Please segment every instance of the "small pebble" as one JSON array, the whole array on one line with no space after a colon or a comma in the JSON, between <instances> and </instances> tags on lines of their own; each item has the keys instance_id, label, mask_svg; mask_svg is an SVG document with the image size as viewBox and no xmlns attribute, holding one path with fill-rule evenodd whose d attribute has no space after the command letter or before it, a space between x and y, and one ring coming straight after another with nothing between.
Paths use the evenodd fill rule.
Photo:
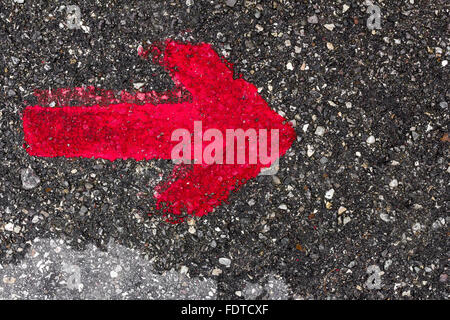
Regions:
<instances>
[{"instance_id":1,"label":"small pebble","mask_svg":"<svg viewBox=\"0 0 450 320\"><path fill-rule=\"evenodd\" d=\"M386 222L390 222L391 221L389 215L385 213L381 213L380 216L381 219Z\"/></svg>"},{"instance_id":2,"label":"small pebble","mask_svg":"<svg viewBox=\"0 0 450 320\"><path fill-rule=\"evenodd\" d=\"M183 265L184 266L181 266L180 270L180 274L187 274L189 269L187 268L189 267L187 267Z\"/></svg>"},{"instance_id":3,"label":"small pebble","mask_svg":"<svg viewBox=\"0 0 450 320\"><path fill-rule=\"evenodd\" d=\"M325 132L325 128L321 126L318 126L316 129L315 134L319 136L323 136Z\"/></svg>"},{"instance_id":4,"label":"small pebble","mask_svg":"<svg viewBox=\"0 0 450 320\"><path fill-rule=\"evenodd\" d=\"M322 164L326 164L328 162L328 158L327 157L323 157L320 159L320 163Z\"/></svg>"},{"instance_id":5,"label":"small pebble","mask_svg":"<svg viewBox=\"0 0 450 320\"><path fill-rule=\"evenodd\" d=\"M274 176L276 175L272 176L273 182L274 184L279 185L281 184L281 180L276 176Z\"/></svg>"},{"instance_id":6,"label":"small pebble","mask_svg":"<svg viewBox=\"0 0 450 320\"><path fill-rule=\"evenodd\" d=\"M226 0L226 5L230 7L234 7L237 1L238 0Z\"/></svg>"},{"instance_id":7,"label":"small pebble","mask_svg":"<svg viewBox=\"0 0 450 320\"><path fill-rule=\"evenodd\" d=\"M389 259L385 261L384 268L386 270L389 268L392 263L392 261L393 260Z\"/></svg>"},{"instance_id":8,"label":"small pebble","mask_svg":"<svg viewBox=\"0 0 450 320\"><path fill-rule=\"evenodd\" d=\"M317 15L313 15L313 16L308 17L307 22L308 20L308 23L312 24L316 24L318 23L318 19Z\"/></svg>"},{"instance_id":9,"label":"small pebble","mask_svg":"<svg viewBox=\"0 0 450 320\"><path fill-rule=\"evenodd\" d=\"M289 70L293 70L294 69L292 64L293 63L289 62L286 64L286 68Z\"/></svg>"},{"instance_id":10,"label":"small pebble","mask_svg":"<svg viewBox=\"0 0 450 320\"><path fill-rule=\"evenodd\" d=\"M188 230L189 233L191 234L195 234L196 232L196 230L194 226L190 226Z\"/></svg>"},{"instance_id":11,"label":"small pebble","mask_svg":"<svg viewBox=\"0 0 450 320\"><path fill-rule=\"evenodd\" d=\"M415 223L412 227L412 231L414 232L418 232L418 231L422 230L423 226L419 223Z\"/></svg>"},{"instance_id":12,"label":"small pebble","mask_svg":"<svg viewBox=\"0 0 450 320\"><path fill-rule=\"evenodd\" d=\"M227 267L229 267L231 264L231 260L228 258L219 258L219 263L226 266Z\"/></svg>"},{"instance_id":13,"label":"small pebble","mask_svg":"<svg viewBox=\"0 0 450 320\"><path fill-rule=\"evenodd\" d=\"M213 269L211 274L214 276L220 276L218 275L222 274L222 270L218 268L214 268L216 269Z\"/></svg>"},{"instance_id":14,"label":"small pebble","mask_svg":"<svg viewBox=\"0 0 450 320\"><path fill-rule=\"evenodd\" d=\"M332 199L335 191L334 189L331 189L327 191L325 195L325 198L328 199Z\"/></svg>"},{"instance_id":15,"label":"small pebble","mask_svg":"<svg viewBox=\"0 0 450 320\"><path fill-rule=\"evenodd\" d=\"M389 184L390 187L393 188L397 187L398 185L398 181L397 179L393 179Z\"/></svg>"},{"instance_id":16,"label":"small pebble","mask_svg":"<svg viewBox=\"0 0 450 320\"><path fill-rule=\"evenodd\" d=\"M137 82L133 84L133 87L137 90L138 90L143 87L145 83Z\"/></svg>"},{"instance_id":17,"label":"small pebble","mask_svg":"<svg viewBox=\"0 0 450 320\"><path fill-rule=\"evenodd\" d=\"M313 147L309 145L307 147L307 156L310 157L315 153L313 152L315 152Z\"/></svg>"},{"instance_id":18,"label":"small pebble","mask_svg":"<svg viewBox=\"0 0 450 320\"><path fill-rule=\"evenodd\" d=\"M40 182L40 179L36 174L32 168L26 168L20 170L22 185L25 190L29 190L34 188L38 186Z\"/></svg>"},{"instance_id":19,"label":"small pebble","mask_svg":"<svg viewBox=\"0 0 450 320\"><path fill-rule=\"evenodd\" d=\"M368 137L366 141L368 144L372 144L375 143L375 137L372 135Z\"/></svg>"},{"instance_id":20,"label":"small pebble","mask_svg":"<svg viewBox=\"0 0 450 320\"><path fill-rule=\"evenodd\" d=\"M5 277L7 276L3 277L3 283L8 284L14 284L16 282L16 278L12 277Z\"/></svg>"},{"instance_id":21,"label":"small pebble","mask_svg":"<svg viewBox=\"0 0 450 320\"><path fill-rule=\"evenodd\" d=\"M351 221L351 218L349 217L345 217L343 220L343 225L345 225Z\"/></svg>"}]
</instances>

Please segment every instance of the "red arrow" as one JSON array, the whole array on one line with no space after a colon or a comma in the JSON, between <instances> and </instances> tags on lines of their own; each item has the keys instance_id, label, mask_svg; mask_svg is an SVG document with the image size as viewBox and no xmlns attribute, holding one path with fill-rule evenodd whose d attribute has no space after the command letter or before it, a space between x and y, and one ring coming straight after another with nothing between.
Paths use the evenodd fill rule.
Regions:
<instances>
[{"instance_id":1,"label":"red arrow","mask_svg":"<svg viewBox=\"0 0 450 320\"><path fill-rule=\"evenodd\" d=\"M253 85L240 78L234 80L232 71L228 63L220 58L209 44L196 45L167 40L160 53L155 46L153 52L158 60L169 72L176 86L174 91L157 95L153 92L130 98L130 94L124 94L119 98L105 98L106 105L99 104L71 107L63 101L61 107L27 106L23 114L23 125L27 151L30 155L45 157L91 157L111 160L124 159L147 160L157 158L170 159L173 148L179 144L179 140L172 141L172 133L180 127L194 133L194 121L201 121L203 132L209 129L217 129L225 135L227 129L254 129L279 130L279 156L283 155L290 147L296 136L294 129L284 118L272 111ZM179 217L186 213L200 216L210 212L228 198L231 192L259 174L262 168L270 166L278 157L272 157L267 164L250 162L250 155L244 164L208 164L202 159L200 164L176 164L170 180L157 187L155 191L158 207ZM174 103L166 100L171 95L178 95L186 89L191 95L190 101ZM86 94L90 90L76 89L59 89L60 93L69 92L98 101L98 96ZM204 151L210 142L201 142L200 149ZM199 158L193 147L190 159ZM144 56L149 53L141 51ZM223 147L226 153L225 141Z\"/></svg>"}]
</instances>

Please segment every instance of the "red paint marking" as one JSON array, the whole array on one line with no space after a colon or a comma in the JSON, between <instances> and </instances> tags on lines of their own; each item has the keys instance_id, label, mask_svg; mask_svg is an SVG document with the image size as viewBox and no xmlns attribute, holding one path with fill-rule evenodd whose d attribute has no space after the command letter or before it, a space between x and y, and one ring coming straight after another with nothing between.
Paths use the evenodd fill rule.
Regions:
<instances>
[{"instance_id":1,"label":"red paint marking","mask_svg":"<svg viewBox=\"0 0 450 320\"><path fill-rule=\"evenodd\" d=\"M188 100L190 93L182 88L177 87L170 91L159 93L155 91L147 92L138 92L133 94L123 91L117 93L113 90L108 90L96 88L93 86L88 86L86 87L64 88L60 88L53 90L43 90L35 89L34 94L38 100L38 104L41 106L57 106L61 107L68 106L75 103L77 105L98 105L105 106L109 104L129 103L136 104L151 104L156 105L173 101Z\"/></svg>"},{"instance_id":2,"label":"red paint marking","mask_svg":"<svg viewBox=\"0 0 450 320\"><path fill-rule=\"evenodd\" d=\"M234 80L231 66L218 55L209 44L190 44L168 40L162 45L155 46L146 51L141 48L138 53L145 58L151 52L154 61L163 65L169 72L176 86L173 91L160 94L153 92L133 95L123 92L118 98L112 92L91 87L50 90L36 92L42 106L54 100L59 107L27 106L23 114L23 125L27 151L30 155L45 157L91 157L111 160L131 158L137 160L170 159L172 148L179 143L170 141L174 129L184 128L192 132L194 121L202 121L203 132L213 127L225 133L225 129L278 129L280 134L279 151L280 157L289 149L296 136L294 129L285 119L270 109L255 87L241 78ZM182 219L183 213L200 216L210 212L228 198L231 192L259 174L262 168L271 165L253 164L232 165L226 164L204 164L188 165L182 164L175 167L170 180L156 187L155 197L159 208ZM160 97L183 97L186 90L191 94L191 100L174 103ZM69 108L67 103L74 99L88 104Z\"/></svg>"}]
</instances>

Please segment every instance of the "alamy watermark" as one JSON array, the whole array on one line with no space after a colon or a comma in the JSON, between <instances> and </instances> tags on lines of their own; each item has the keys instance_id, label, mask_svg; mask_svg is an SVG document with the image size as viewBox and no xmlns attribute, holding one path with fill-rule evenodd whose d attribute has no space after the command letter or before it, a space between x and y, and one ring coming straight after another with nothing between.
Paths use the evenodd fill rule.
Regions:
<instances>
[{"instance_id":1,"label":"alamy watermark","mask_svg":"<svg viewBox=\"0 0 450 320\"><path fill-rule=\"evenodd\" d=\"M210 128L203 132L202 121L194 121L194 131L192 134L188 129L180 128L173 131L171 137L171 142L179 142L173 148L171 152L171 159L176 163L213 165L214 164L255 164L270 167L270 170L266 169L260 174L270 175L275 174L278 168L279 148L279 129L260 129L248 128L245 130L241 128L221 130L213 128Z\"/></svg>"}]
</instances>

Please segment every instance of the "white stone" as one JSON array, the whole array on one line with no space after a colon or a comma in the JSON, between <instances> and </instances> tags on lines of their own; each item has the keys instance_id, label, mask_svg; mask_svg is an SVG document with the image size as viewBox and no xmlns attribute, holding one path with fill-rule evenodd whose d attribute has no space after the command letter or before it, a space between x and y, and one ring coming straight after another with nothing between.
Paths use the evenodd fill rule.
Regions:
<instances>
[{"instance_id":1,"label":"white stone","mask_svg":"<svg viewBox=\"0 0 450 320\"><path fill-rule=\"evenodd\" d=\"M384 265L384 269L387 270L392 263L392 261L393 260L390 259L386 260Z\"/></svg>"},{"instance_id":2,"label":"white stone","mask_svg":"<svg viewBox=\"0 0 450 320\"><path fill-rule=\"evenodd\" d=\"M7 223L4 227L6 231L8 231L12 232L14 229L14 224L10 223Z\"/></svg>"},{"instance_id":3,"label":"white stone","mask_svg":"<svg viewBox=\"0 0 450 320\"><path fill-rule=\"evenodd\" d=\"M368 144L372 144L375 143L375 137L372 135L368 137L366 141Z\"/></svg>"},{"instance_id":4,"label":"white stone","mask_svg":"<svg viewBox=\"0 0 450 320\"><path fill-rule=\"evenodd\" d=\"M325 128L321 126L318 126L316 129L315 134L319 136L323 136L323 135L325 132Z\"/></svg>"},{"instance_id":5,"label":"white stone","mask_svg":"<svg viewBox=\"0 0 450 320\"><path fill-rule=\"evenodd\" d=\"M419 223L415 223L412 227L413 232L417 232L423 229L423 226Z\"/></svg>"},{"instance_id":6,"label":"white stone","mask_svg":"<svg viewBox=\"0 0 450 320\"><path fill-rule=\"evenodd\" d=\"M411 295L411 290L407 290L407 291L402 292L402 296L410 297Z\"/></svg>"},{"instance_id":7,"label":"white stone","mask_svg":"<svg viewBox=\"0 0 450 320\"><path fill-rule=\"evenodd\" d=\"M237 0L226 0L226 2L227 6L232 7L234 7L235 3L236 5Z\"/></svg>"},{"instance_id":8,"label":"white stone","mask_svg":"<svg viewBox=\"0 0 450 320\"><path fill-rule=\"evenodd\" d=\"M229 267L231 264L231 260L228 258L219 258L219 263L226 266L227 267Z\"/></svg>"},{"instance_id":9,"label":"white stone","mask_svg":"<svg viewBox=\"0 0 450 320\"><path fill-rule=\"evenodd\" d=\"M293 70L294 69L292 64L293 63L289 62L286 64L286 68L289 70Z\"/></svg>"},{"instance_id":10,"label":"white stone","mask_svg":"<svg viewBox=\"0 0 450 320\"><path fill-rule=\"evenodd\" d=\"M307 147L307 156L310 157L315 153L313 152L315 152L313 147L309 145Z\"/></svg>"},{"instance_id":11,"label":"white stone","mask_svg":"<svg viewBox=\"0 0 450 320\"><path fill-rule=\"evenodd\" d=\"M139 82L137 82L133 84L133 87L137 90L138 90L143 87L145 83Z\"/></svg>"},{"instance_id":12,"label":"white stone","mask_svg":"<svg viewBox=\"0 0 450 320\"><path fill-rule=\"evenodd\" d=\"M390 183L389 184L390 187L393 188L397 187L398 185L398 180L396 179L392 179Z\"/></svg>"},{"instance_id":13,"label":"white stone","mask_svg":"<svg viewBox=\"0 0 450 320\"><path fill-rule=\"evenodd\" d=\"M189 269L187 268L189 267L187 267L183 265L184 266L181 266L180 270L180 274L187 274Z\"/></svg>"},{"instance_id":14,"label":"white stone","mask_svg":"<svg viewBox=\"0 0 450 320\"><path fill-rule=\"evenodd\" d=\"M32 168L26 168L20 170L22 185L25 190L29 190L34 188L38 186L40 182L40 179L36 174Z\"/></svg>"},{"instance_id":15,"label":"white stone","mask_svg":"<svg viewBox=\"0 0 450 320\"><path fill-rule=\"evenodd\" d=\"M331 189L327 191L325 195L325 198L328 199L332 199L335 191L334 189Z\"/></svg>"},{"instance_id":16,"label":"white stone","mask_svg":"<svg viewBox=\"0 0 450 320\"><path fill-rule=\"evenodd\" d=\"M343 220L343 225L345 225L351 221L351 218L349 217L345 217Z\"/></svg>"},{"instance_id":17,"label":"white stone","mask_svg":"<svg viewBox=\"0 0 450 320\"><path fill-rule=\"evenodd\" d=\"M313 16L308 17L307 22L308 20L308 23L312 24L316 24L318 23L318 19L317 15L313 15Z\"/></svg>"},{"instance_id":18,"label":"white stone","mask_svg":"<svg viewBox=\"0 0 450 320\"><path fill-rule=\"evenodd\" d=\"M310 124L304 124L302 128L303 132L305 132L306 133L308 129L309 125Z\"/></svg>"}]
</instances>

